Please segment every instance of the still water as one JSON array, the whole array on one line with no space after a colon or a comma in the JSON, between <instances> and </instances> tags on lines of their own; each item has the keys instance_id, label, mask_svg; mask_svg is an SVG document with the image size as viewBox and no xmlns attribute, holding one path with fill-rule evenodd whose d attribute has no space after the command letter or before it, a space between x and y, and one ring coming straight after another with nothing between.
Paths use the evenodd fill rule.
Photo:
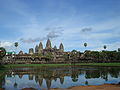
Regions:
<instances>
[{"instance_id":1,"label":"still water","mask_svg":"<svg viewBox=\"0 0 120 90\"><path fill-rule=\"evenodd\" d=\"M0 72L0 86L1 88L5 88L5 90L20 90L24 88L34 88L38 90L44 89L55 88L68 88L73 86L88 85L97 85L108 84L113 83L111 84L116 84L120 82L120 67L103 67L79 66L67 66L57 67L53 66L55 67L25 67L11 68L3 73L4 72Z\"/></svg>"}]
</instances>

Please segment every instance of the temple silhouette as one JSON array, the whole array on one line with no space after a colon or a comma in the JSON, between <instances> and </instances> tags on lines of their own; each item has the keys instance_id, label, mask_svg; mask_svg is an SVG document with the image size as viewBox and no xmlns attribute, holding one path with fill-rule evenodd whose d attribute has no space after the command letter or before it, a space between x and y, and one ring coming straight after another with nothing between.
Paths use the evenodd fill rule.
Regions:
<instances>
[{"instance_id":1,"label":"temple silhouette","mask_svg":"<svg viewBox=\"0 0 120 90\"><path fill-rule=\"evenodd\" d=\"M50 53L58 55L63 54L64 50L64 47L62 43L61 42L58 50L56 46L56 45L52 48L51 42L49 38L46 43L46 47L44 49L43 46L42 42L39 43L39 45L36 45L35 49L31 48L29 50L29 54L31 54L31 55L35 53L36 54L40 54L45 55L46 53Z\"/></svg>"}]
</instances>

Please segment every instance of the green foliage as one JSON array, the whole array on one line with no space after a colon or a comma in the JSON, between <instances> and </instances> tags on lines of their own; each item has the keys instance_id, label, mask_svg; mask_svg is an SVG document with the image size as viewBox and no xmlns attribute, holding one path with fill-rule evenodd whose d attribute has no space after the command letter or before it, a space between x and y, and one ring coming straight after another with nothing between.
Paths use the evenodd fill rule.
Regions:
<instances>
[{"instance_id":1,"label":"green foliage","mask_svg":"<svg viewBox=\"0 0 120 90\"><path fill-rule=\"evenodd\" d=\"M69 60L69 54L67 53L66 52L63 56L63 57L65 60Z\"/></svg>"},{"instance_id":2,"label":"green foliage","mask_svg":"<svg viewBox=\"0 0 120 90\"><path fill-rule=\"evenodd\" d=\"M14 45L16 47L18 47L18 42L15 42Z\"/></svg>"},{"instance_id":3,"label":"green foliage","mask_svg":"<svg viewBox=\"0 0 120 90\"><path fill-rule=\"evenodd\" d=\"M42 57L44 55L41 53L36 54L39 56L37 57Z\"/></svg>"},{"instance_id":4,"label":"green foliage","mask_svg":"<svg viewBox=\"0 0 120 90\"><path fill-rule=\"evenodd\" d=\"M102 47L105 49L108 47L105 45Z\"/></svg>"},{"instance_id":5,"label":"green foliage","mask_svg":"<svg viewBox=\"0 0 120 90\"><path fill-rule=\"evenodd\" d=\"M34 54L30 55L34 58L36 57L36 54Z\"/></svg>"},{"instance_id":6,"label":"green foliage","mask_svg":"<svg viewBox=\"0 0 120 90\"><path fill-rule=\"evenodd\" d=\"M71 52L70 55L71 58L75 59L77 56L77 52Z\"/></svg>"},{"instance_id":7,"label":"green foliage","mask_svg":"<svg viewBox=\"0 0 120 90\"><path fill-rule=\"evenodd\" d=\"M84 55L86 58L90 57L91 53L91 51L90 50L86 50L84 53Z\"/></svg>"},{"instance_id":8,"label":"green foliage","mask_svg":"<svg viewBox=\"0 0 120 90\"><path fill-rule=\"evenodd\" d=\"M49 52L44 55L46 58L53 59L53 54Z\"/></svg>"},{"instance_id":9,"label":"green foliage","mask_svg":"<svg viewBox=\"0 0 120 90\"><path fill-rule=\"evenodd\" d=\"M116 61L120 61L120 52L114 51L99 51L101 52L97 51L85 51L85 55L84 53L85 58L90 58L88 59L96 60L98 62L111 62L114 61L112 62Z\"/></svg>"},{"instance_id":10,"label":"green foliage","mask_svg":"<svg viewBox=\"0 0 120 90\"><path fill-rule=\"evenodd\" d=\"M33 58L38 57L43 57L43 54L41 53L34 53L31 55Z\"/></svg>"},{"instance_id":11,"label":"green foliage","mask_svg":"<svg viewBox=\"0 0 120 90\"><path fill-rule=\"evenodd\" d=\"M87 43L84 43L84 46L87 47Z\"/></svg>"},{"instance_id":12,"label":"green foliage","mask_svg":"<svg viewBox=\"0 0 120 90\"><path fill-rule=\"evenodd\" d=\"M6 51L5 48L1 47L0 48L0 60L2 60L2 58L6 55Z\"/></svg>"},{"instance_id":13,"label":"green foliage","mask_svg":"<svg viewBox=\"0 0 120 90\"><path fill-rule=\"evenodd\" d=\"M118 52L120 52L120 48L118 48Z\"/></svg>"},{"instance_id":14,"label":"green foliage","mask_svg":"<svg viewBox=\"0 0 120 90\"><path fill-rule=\"evenodd\" d=\"M70 52L77 52L77 50L73 50Z\"/></svg>"}]
</instances>

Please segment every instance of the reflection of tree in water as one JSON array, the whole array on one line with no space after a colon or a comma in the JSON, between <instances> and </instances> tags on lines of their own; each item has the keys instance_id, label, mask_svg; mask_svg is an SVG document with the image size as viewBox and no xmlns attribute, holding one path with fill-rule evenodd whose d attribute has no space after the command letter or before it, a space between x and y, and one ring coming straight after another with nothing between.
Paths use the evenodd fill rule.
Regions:
<instances>
[{"instance_id":1,"label":"reflection of tree in water","mask_svg":"<svg viewBox=\"0 0 120 90\"><path fill-rule=\"evenodd\" d=\"M17 88L18 85L16 81L16 76L14 76L15 81L14 86L14 88Z\"/></svg>"},{"instance_id":2,"label":"reflection of tree in water","mask_svg":"<svg viewBox=\"0 0 120 90\"><path fill-rule=\"evenodd\" d=\"M102 78L106 81L108 81L108 72L109 74L108 69L103 69L105 70L100 70L101 72L101 78Z\"/></svg>"},{"instance_id":3,"label":"reflection of tree in water","mask_svg":"<svg viewBox=\"0 0 120 90\"><path fill-rule=\"evenodd\" d=\"M92 68L88 70L86 70L85 78L87 79L96 78L103 77L101 78L106 79L108 74L105 70L104 72L105 69L104 68L100 68L96 67L96 70L92 69Z\"/></svg>"},{"instance_id":4,"label":"reflection of tree in water","mask_svg":"<svg viewBox=\"0 0 120 90\"><path fill-rule=\"evenodd\" d=\"M60 79L60 83L63 84L64 82L64 76L61 76Z\"/></svg>"},{"instance_id":5,"label":"reflection of tree in water","mask_svg":"<svg viewBox=\"0 0 120 90\"><path fill-rule=\"evenodd\" d=\"M5 86L5 76L4 72L1 72L0 75L0 87L1 89L4 84Z\"/></svg>"},{"instance_id":6,"label":"reflection of tree in water","mask_svg":"<svg viewBox=\"0 0 120 90\"><path fill-rule=\"evenodd\" d=\"M23 75L24 74L20 74L18 75L21 80L23 76Z\"/></svg>"},{"instance_id":7,"label":"reflection of tree in water","mask_svg":"<svg viewBox=\"0 0 120 90\"><path fill-rule=\"evenodd\" d=\"M37 74L36 76L35 74L35 78L36 84L39 80L37 79L39 79Z\"/></svg>"},{"instance_id":8,"label":"reflection of tree in water","mask_svg":"<svg viewBox=\"0 0 120 90\"><path fill-rule=\"evenodd\" d=\"M98 70L87 70L85 76L86 79L95 78L99 78L100 76L100 71Z\"/></svg>"},{"instance_id":9,"label":"reflection of tree in water","mask_svg":"<svg viewBox=\"0 0 120 90\"><path fill-rule=\"evenodd\" d=\"M116 68L111 68L109 71L111 74L110 73L111 77L118 78L120 70L119 68L115 67Z\"/></svg>"},{"instance_id":10,"label":"reflection of tree in water","mask_svg":"<svg viewBox=\"0 0 120 90\"><path fill-rule=\"evenodd\" d=\"M77 68L76 70L74 66L72 69L72 72L71 77L73 82L77 82L78 80L78 73L79 75Z\"/></svg>"},{"instance_id":11,"label":"reflection of tree in water","mask_svg":"<svg viewBox=\"0 0 120 90\"><path fill-rule=\"evenodd\" d=\"M18 85L15 81L14 86L14 88L17 88L17 84Z\"/></svg>"},{"instance_id":12,"label":"reflection of tree in water","mask_svg":"<svg viewBox=\"0 0 120 90\"><path fill-rule=\"evenodd\" d=\"M39 82L40 87L41 86L43 82L43 78L40 77L38 82Z\"/></svg>"},{"instance_id":13,"label":"reflection of tree in water","mask_svg":"<svg viewBox=\"0 0 120 90\"><path fill-rule=\"evenodd\" d=\"M78 80L78 78L74 77L72 79L73 82L77 82Z\"/></svg>"},{"instance_id":14,"label":"reflection of tree in water","mask_svg":"<svg viewBox=\"0 0 120 90\"><path fill-rule=\"evenodd\" d=\"M78 80L78 76L81 74L85 74L85 78L88 79L94 78L98 78L100 77L106 80L107 82L108 78L108 74L109 74L113 77L116 77L117 78L119 74L120 70L120 68L116 69L118 68L115 68L111 67L113 68L107 67L100 68L98 67L93 67L96 69L92 69L89 67L78 67L68 66L70 67L66 66L67 67L62 66L64 67L47 67L33 68L29 70L30 69L23 70L19 69L21 70L11 69L14 71L11 71L7 73L7 77L12 77L12 76L11 72L14 72L14 74L19 76L19 78L22 78L22 76L27 74L29 78L29 80L33 80L34 78L32 77L36 77L35 78L36 83L39 83L40 87L41 86L43 82L43 78L46 82L46 85L48 89L50 88L53 80L56 81L58 80L56 79L60 79L60 83L63 84L64 84L64 77L67 76L71 77L71 78L73 82L77 82ZM85 81L85 85L88 85L88 81ZM17 82L16 84L13 85L17 86ZM84 69L87 68L89 69Z\"/></svg>"},{"instance_id":15,"label":"reflection of tree in water","mask_svg":"<svg viewBox=\"0 0 120 90\"><path fill-rule=\"evenodd\" d=\"M88 81L85 81L85 85L88 85Z\"/></svg>"},{"instance_id":16,"label":"reflection of tree in water","mask_svg":"<svg viewBox=\"0 0 120 90\"><path fill-rule=\"evenodd\" d=\"M57 78L55 76L54 79L55 83L57 80Z\"/></svg>"},{"instance_id":17,"label":"reflection of tree in water","mask_svg":"<svg viewBox=\"0 0 120 90\"><path fill-rule=\"evenodd\" d=\"M52 80L51 79L47 79L46 77L45 81L46 79L46 84L48 89L50 89Z\"/></svg>"},{"instance_id":18,"label":"reflection of tree in water","mask_svg":"<svg viewBox=\"0 0 120 90\"><path fill-rule=\"evenodd\" d=\"M100 69L101 73L101 78L105 79L107 82L108 78L109 73L111 77L118 78L120 70L120 68L114 67L105 67L104 69L102 68Z\"/></svg>"},{"instance_id":19,"label":"reflection of tree in water","mask_svg":"<svg viewBox=\"0 0 120 90\"><path fill-rule=\"evenodd\" d=\"M108 75L110 74L111 77L118 78L120 70L120 68L112 67L105 67L101 68L95 68L98 70L87 70L85 75L86 79L95 78L99 78L100 77L107 81L108 81Z\"/></svg>"},{"instance_id":20,"label":"reflection of tree in water","mask_svg":"<svg viewBox=\"0 0 120 90\"><path fill-rule=\"evenodd\" d=\"M78 74L75 72L73 72L71 76L73 82L77 82L78 80Z\"/></svg>"}]
</instances>

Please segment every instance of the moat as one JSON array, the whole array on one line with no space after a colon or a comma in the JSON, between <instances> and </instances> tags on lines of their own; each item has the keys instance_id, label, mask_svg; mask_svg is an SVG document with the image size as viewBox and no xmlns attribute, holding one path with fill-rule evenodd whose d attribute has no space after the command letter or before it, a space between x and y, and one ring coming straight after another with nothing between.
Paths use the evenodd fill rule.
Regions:
<instances>
[{"instance_id":1,"label":"moat","mask_svg":"<svg viewBox=\"0 0 120 90\"><path fill-rule=\"evenodd\" d=\"M34 88L38 90L44 89L55 88L68 88L73 86L90 85L94 85L111 84L116 84L120 82L120 67L105 67L87 66L63 66L55 67L57 66L52 67L48 67L44 66L45 67L19 67L15 68L11 67L10 69L0 72L0 86L1 88L5 88L5 90L20 90L24 88Z\"/></svg>"}]
</instances>

